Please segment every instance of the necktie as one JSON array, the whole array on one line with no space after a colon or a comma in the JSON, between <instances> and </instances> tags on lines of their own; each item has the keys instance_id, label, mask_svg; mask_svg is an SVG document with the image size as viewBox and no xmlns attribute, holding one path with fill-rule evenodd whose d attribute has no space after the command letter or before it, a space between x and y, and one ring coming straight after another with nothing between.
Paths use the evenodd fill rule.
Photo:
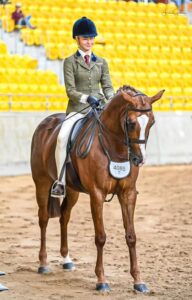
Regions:
<instances>
[{"instance_id":1,"label":"necktie","mask_svg":"<svg viewBox=\"0 0 192 300\"><path fill-rule=\"evenodd\" d=\"M86 55L84 56L85 62L88 66L90 63L89 58L91 57L88 55Z\"/></svg>"}]
</instances>

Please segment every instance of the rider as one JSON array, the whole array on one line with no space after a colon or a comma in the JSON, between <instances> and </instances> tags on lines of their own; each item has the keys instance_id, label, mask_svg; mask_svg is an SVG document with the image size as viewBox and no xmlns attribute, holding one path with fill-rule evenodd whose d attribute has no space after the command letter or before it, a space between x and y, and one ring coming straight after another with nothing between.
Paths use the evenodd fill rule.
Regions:
<instances>
[{"instance_id":1,"label":"rider","mask_svg":"<svg viewBox=\"0 0 192 300\"><path fill-rule=\"evenodd\" d=\"M85 109L88 103L92 108L96 108L99 104L99 100L101 97L101 88L106 100L110 100L114 93L109 73L108 65L105 59L97 56L91 51L94 44L94 39L97 35L96 27L92 20L85 17L82 17L75 22L73 26L73 30L72 34L78 45L78 49L76 53L71 56L66 58L64 62L64 78L66 90L69 100L67 110L67 114L71 113L75 116L64 122L61 128L57 140L56 151L55 155L57 168L57 174L59 175L66 157L66 146L69 133L75 121L83 116L83 115L79 113L74 115L74 113L83 110L83 114L87 113L89 109ZM64 196L65 193L63 180L57 180L53 186L51 194L54 197ZM67 116L71 117L71 114Z\"/></svg>"}]
</instances>

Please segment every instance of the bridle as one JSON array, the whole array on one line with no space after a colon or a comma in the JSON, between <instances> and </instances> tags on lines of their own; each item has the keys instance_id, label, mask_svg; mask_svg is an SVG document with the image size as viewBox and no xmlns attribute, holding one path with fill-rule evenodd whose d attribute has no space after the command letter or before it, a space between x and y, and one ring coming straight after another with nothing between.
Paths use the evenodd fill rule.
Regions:
<instances>
[{"instance_id":1,"label":"bridle","mask_svg":"<svg viewBox=\"0 0 192 300\"><path fill-rule=\"evenodd\" d=\"M125 112L124 129L125 135L125 139L123 140L120 138L114 133L101 121L100 116L102 115L102 111L100 115L97 110L93 108L94 117L83 134L81 138L81 141L79 145L76 149L76 153L78 157L84 158L87 156L90 150L96 132L96 128L98 128L98 136L101 147L103 151L110 161L112 159L111 158L106 146L103 138L105 133L106 132L112 135L118 140L128 147L128 160L131 153L131 144L146 144L147 140L135 139L130 139L129 136L129 127L128 112L131 111L143 113L147 113L153 110L151 108L147 109L144 109L134 108L129 105L127 105ZM139 93L133 96L134 97L141 95L145 95L143 94ZM86 139L87 141L86 145L85 146Z\"/></svg>"},{"instance_id":2,"label":"bridle","mask_svg":"<svg viewBox=\"0 0 192 300\"><path fill-rule=\"evenodd\" d=\"M128 106L127 107L125 114L126 114L124 124L124 128L126 140L126 145L129 146L129 144L146 144L146 140L144 139L145 140L137 139L133 139L129 138L128 134L129 128L130 123L128 117L128 112L131 111L143 113L146 113L152 111L152 109L151 108L147 109L142 109L132 108Z\"/></svg>"},{"instance_id":3,"label":"bridle","mask_svg":"<svg viewBox=\"0 0 192 300\"><path fill-rule=\"evenodd\" d=\"M96 132L96 128L98 128L98 136L100 144L101 147L104 153L107 157L109 162L112 161L108 150L106 146L105 145L103 137L104 135L104 131L105 131L111 134L117 139L122 142L127 146L128 150L128 152L126 160L128 161L132 160L132 153L131 144L146 144L148 137L148 135L146 140L136 139L130 139L128 133L129 129L129 125L128 112L131 111L143 113L146 113L152 111L152 108L146 109L141 109L130 107L130 105L127 105L125 112L124 127L125 136L125 140L123 140L118 137L109 129L102 122L100 118L100 116L97 110L96 109L92 109L94 114L94 117L82 136L81 139L80 145L76 147L76 153L79 157L84 158L87 156L91 148L92 143ZM115 190L111 198L107 200L106 198L103 202L111 202L116 192ZM143 94L139 93L133 96L134 97L140 95L145 95ZM87 138L88 136L88 141L86 145L84 144ZM88 133L90 129L91 131L90 136ZM84 150L82 150L83 146L84 145Z\"/></svg>"},{"instance_id":4,"label":"bridle","mask_svg":"<svg viewBox=\"0 0 192 300\"><path fill-rule=\"evenodd\" d=\"M125 111L125 118L124 125L125 139L123 142L128 148L128 159L131 153L131 144L146 144L147 140L135 139L131 139L130 140L128 130L129 132L129 127L128 112L131 111L137 112L144 113L152 111L152 109L151 108L147 109L141 109L133 108L128 105ZM114 136L120 141L122 141L123 140L118 137L116 137L114 133L109 130L101 121L99 116L96 110L94 110L94 114L97 121L98 128L99 132L98 135L101 147L102 147L103 151L110 161L111 159L111 158L107 149L104 142L103 138L104 132L108 132L108 133L113 135Z\"/></svg>"}]
</instances>

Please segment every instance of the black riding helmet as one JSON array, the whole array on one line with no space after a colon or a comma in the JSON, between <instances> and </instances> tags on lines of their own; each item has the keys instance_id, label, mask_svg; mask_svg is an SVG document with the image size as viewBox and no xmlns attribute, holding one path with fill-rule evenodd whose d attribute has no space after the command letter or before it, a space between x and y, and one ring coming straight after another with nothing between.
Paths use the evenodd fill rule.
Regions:
<instances>
[{"instance_id":1,"label":"black riding helmet","mask_svg":"<svg viewBox=\"0 0 192 300\"><path fill-rule=\"evenodd\" d=\"M89 37L93 37L97 36L97 32L96 27L93 21L85 17L81 17L83 18L79 19L74 23L73 28L73 39L77 36Z\"/></svg>"}]
</instances>

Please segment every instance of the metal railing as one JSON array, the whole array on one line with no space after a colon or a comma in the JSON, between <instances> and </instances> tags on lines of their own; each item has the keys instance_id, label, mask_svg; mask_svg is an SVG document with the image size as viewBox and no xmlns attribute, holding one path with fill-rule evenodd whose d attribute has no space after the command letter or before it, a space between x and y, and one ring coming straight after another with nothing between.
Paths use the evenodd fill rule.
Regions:
<instances>
[{"instance_id":1,"label":"metal railing","mask_svg":"<svg viewBox=\"0 0 192 300\"><path fill-rule=\"evenodd\" d=\"M0 93L0 111L9 111L9 112L18 110L19 111L24 111L22 110L31 111L38 110L47 111L52 110L55 106L55 110L65 110L67 105L68 100L67 99L65 95L37 94L16 94L11 93L7 94L3 93ZM28 100L21 99L24 98Z\"/></svg>"},{"instance_id":2,"label":"metal railing","mask_svg":"<svg viewBox=\"0 0 192 300\"><path fill-rule=\"evenodd\" d=\"M67 106L68 101L65 95L35 94L18 94L8 93L10 94L0 93L0 111L5 111L9 112L14 111L47 111L54 110L65 111ZM192 111L192 95L188 96L184 95L182 96L165 96L159 101L155 102L153 106L155 111L166 111L187 110ZM21 99L25 97L25 100Z\"/></svg>"},{"instance_id":3,"label":"metal railing","mask_svg":"<svg viewBox=\"0 0 192 300\"><path fill-rule=\"evenodd\" d=\"M187 96L185 95L181 96L165 96L161 99L158 101L154 103L153 107L155 111L183 111L189 110L187 111L192 111L192 95Z\"/></svg>"}]
</instances>

